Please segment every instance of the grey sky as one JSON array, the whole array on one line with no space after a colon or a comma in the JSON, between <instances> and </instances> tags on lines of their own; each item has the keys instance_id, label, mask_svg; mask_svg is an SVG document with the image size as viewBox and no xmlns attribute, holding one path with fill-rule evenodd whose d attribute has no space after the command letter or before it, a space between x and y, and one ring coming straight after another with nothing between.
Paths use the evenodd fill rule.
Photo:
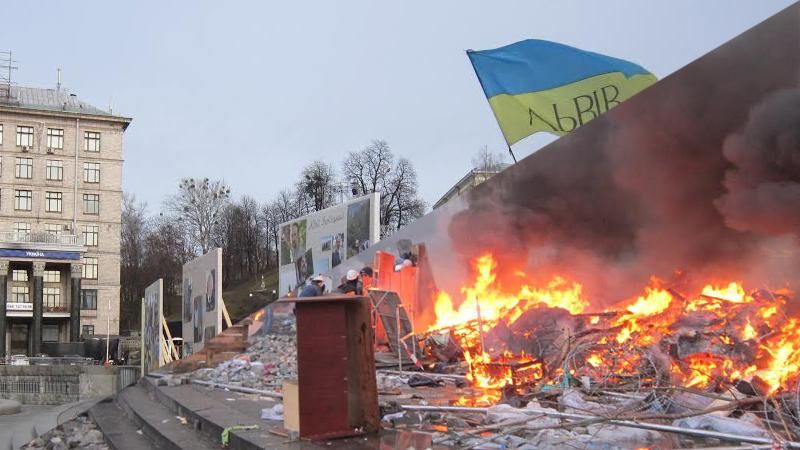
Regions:
<instances>
[{"instance_id":1,"label":"grey sky","mask_svg":"<svg viewBox=\"0 0 800 450\"><path fill-rule=\"evenodd\" d=\"M505 144L463 50L488 49L527 38L549 39L636 62L662 78L793 2L788 0L729 1L521 1L267 2L168 2L164 1L88 2L5 0L0 19L0 48L13 50L21 68L14 75L20 85L54 87L57 67L61 66L63 85L99 108L112 103L114 112L135 118L126 135L124 189L149 203L151 212L159 210L164 196L175 191L179 177L192 175L226 179L236 196L247 193L264 202L292 183L303 165L315 158L333 162L338 167L346 152L361 148L374 138L386 139L396 154L410 158L417 168L422 196L431 204L470 168L470 159L482 145L505 152ZM514 146L518 157L524 157L553 138L541 134Z\"/></svg>"}]
</instances>

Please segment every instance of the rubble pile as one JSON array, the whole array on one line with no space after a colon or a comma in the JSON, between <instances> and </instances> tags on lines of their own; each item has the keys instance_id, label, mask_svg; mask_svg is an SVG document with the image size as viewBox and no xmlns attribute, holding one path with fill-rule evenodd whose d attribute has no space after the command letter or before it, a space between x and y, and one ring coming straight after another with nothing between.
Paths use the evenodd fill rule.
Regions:
<instances>
[{"instance_id":1,"label":"rubble pile","mask_svg":"<svg viewBox=\"0 0 800 450\"><path fill-rule=\"evenodd\" d=\"M200 369L190 374L189 377L215 383L275 391L280 389L283 379L297 379L296 339L294 335L256 335L251 338L251 344L246 352L213 368Z\"/></svg>"},{"instance_id":2,"label":"rubble pile","mask_svg":"<svg viewBox=\"0 0 800 450\"><path fill-rule=\"evenodd\" d=\"M72 448L76 448L92 450L109 450L110 448L105 442L102 432L99 431L93 421L85 416L78 416L75 419L65 422L21 447L23 449L32 449L43 448L57 450L66 450Z\"/></svg>"},{"instance_id":3,"label":"rubble pile","mask_svg":"<svg viewBox=\"0 0 800 450\"><path fill-rule=\"evenodd\" d=\"M678 448L723 447L732 442L760 445L773 445L777 448L800 448L800 443L790 440L797 428L790 413L795 399L791 395L776 398L774 405L766 405L762 396L704 394L675 391L656 396L651 393L627 394L591 391L581 388L556 388L528 398L518 407L500 404L484 408L417 405L401 405L394 411L384 411L384 427L399 430L416 429L428 434L430 441L425 445L461 448L494 449L557 449L576 446L587 449L620 450L644 448Z\"/></svg>"}]
</instances>

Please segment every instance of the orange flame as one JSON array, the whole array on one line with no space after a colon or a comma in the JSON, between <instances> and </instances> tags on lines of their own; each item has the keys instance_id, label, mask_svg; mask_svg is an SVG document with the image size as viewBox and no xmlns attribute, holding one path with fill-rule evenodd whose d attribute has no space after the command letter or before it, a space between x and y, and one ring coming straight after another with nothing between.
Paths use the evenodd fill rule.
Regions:
<instances>
[{"instance_id":1,"label":"orange flame","mask_svg":"<svg viewBox=\"0 0 800 450\"><path fill-rule=\"evenodd\" d=\"M688 387L707 388L757 376L766 383L772 393L797 383L800 372L800 318L787 318L785 309L788 290L774 292L770 299L757 292L748 293L741 282L717 284L710 283L689 295L664 288L662 282L653 277L641 296L635 297L615 310L599 315L589 315L582 318L584 324L611 328L614 333L598 337L597 343L580 361L585 363L585 369L579 369L581 374L636 374L640 369L640 350L657 343L681 326L675 324L686 315L695 314L711 318L707 329L698 329L695 333L706 334L718 344L709 348L726 348L731 354L696 353L672 362L671 375ZM534 308L561 308L574 315L583 313L589 306L580 283L555 274L545 284L529 282L525 273L517 269L504 268L504 273L513 276L514 289L503 286L497 261L488 253L473 261L474 280L461 288L461 301L456 305L448 292L438 292L435 304L436 321L431 330L449 328L462 349L469 368L468 378L474 386L493 389L544 379L545 365L530 355L483 348L482 336L501 322L511 326L526 312ZM751 362L733 352L742 341L755 341L757 353ZM553 367L548 374L548 381L553 381L565 371L560 367Z\"/></svg>"}]
</instances>

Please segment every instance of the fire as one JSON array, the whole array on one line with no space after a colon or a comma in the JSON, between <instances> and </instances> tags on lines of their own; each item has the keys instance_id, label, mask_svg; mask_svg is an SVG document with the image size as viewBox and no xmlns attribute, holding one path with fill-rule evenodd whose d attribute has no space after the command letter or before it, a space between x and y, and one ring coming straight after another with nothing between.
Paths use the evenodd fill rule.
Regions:
<instances>
[{"instance_id":1,"label":"fire","mask_svg":"<svg viewBox=\"0 0 800 450\"><path fill-rule=\"evenodd\" d=\"M616 341L621 344L627 341L634 335L643 331L639 322L643 319L657 315L665 311L670 307L672 300L672 295L667 291L652 287L647 287L645 296L639 297L626 307L626 313L620 316L614 321L614 325L622 327L616 337ZM652 343L651 337L644 335L638 342L639 344L648 345ZM653 283L659 283L654 278Z\"/></svg>"},{"instance_id":2,"label":"fire","mask_svg":"<svg viewBox=\"0 0 800 450\"><path fill-rule=\"evenodd\" d=\"M758 334L748 319L747 322L743 328L742 331L742 339L744 340L748 340L756 338Z\"/></svg>"},{"instance_id":3,"label":"fire","mask_svg":"<svg viewBox=\"0 0 800 450\"><path fill-rule=\"evenodd\" d=\"M512 324L526 311L537 305L564 309L573 314L581 313L589 302L581 297L582 286L555 275L543 288L524 283L514 294L504 293L497 277L497 263L490 253L476 259L473 265L475 276L473 284L462 288L463 300L456 309L450 295L443 291L438 293L434 307L437 320L431 330L458 327L471 323L475 326L454 332L464 352L464 357L470 368L468 378L476 386L487 388L498 388L524 380L539 379L543 376L541 363L527 355L506 353L498 356L490 354L491 349L484 349L481 336L495 325L501 317L508 324ZM520 279L528 278L524 272L517 270L513 274Z\"/></svg>"},{"instance_id":4,"label":"fire","mask_svg":"<svg viewBox=\"0 0 800 450\"><path fill-rule=\"evenodd\" d=\"M593 367L598 368L603 365L603 361L602 357L596 354L593 354L586 358L586 362L592 366Z\"/></svg>"},{"instance_id":5,"label":"fire","mask_svg":"<svg viewBox=\"0 0 800 450\"><path fill-rule=\"evenodd\" d=\"M716 389L743 380L760 379L772 394L797 383L800 371L800 318L787 318L786 307L791 291L783 290L765 294L761 291L748 291L741 282L709 283L693 292L679 292L653 277L643 293L603 313L583 314L590 305L579 282L555 274L545 283L532 283L526 274L517 268L500 268L492 255L487 253L473 261L474 279L462 288L460 301L456 305L448 292L439 292L435 302L436 320L430 331L448 330L461 348L469 369L468 378L475 387L495 389L541 382L555 383L565 376L584 376L623 380L635 377L642 382L654 382L660 375L650 370L655 362L642 356L650 348L671 359L666 368L668 378L687 387L702 389ZM531 338L535 331L521 331L514 327L520 317L544 314L557 307L562 312L552 317L569 317L574 327L589 333L608 330L607 334L598 333L587 348L550 368L541 355L500 348L485 348L485 340L497 329L506 334L516 332L521 339ZM681 335L695 342L710 342L705 348L693 349L694 353L675 356L670 350L675 348ZM503 284L503 275L512 276L512 287ZM705 324L686 328L684 322ZM750 349L742 354L742 345ZM574 365L568 371L566 361Z\"/></svg>"},{"instance_id":6,"label":"fire","mask_svg":"<svg viewBox=\"0 0 800 450\"><path fill-rule=\"evenodd\" d=\"M253 317L253 320L257 320L255 321L261 320L265 313L264 309L260 309Z\"/></svg>"},{"instance_id":7,"label":"fire","mask_svg":"<svg viewBox=\"0 0 800 450\"><path fill-rule=\"evenodd\" d=\"M472 286L466 286L461 289L464 299L456 309L449 294L443 291L438 293L434 308L437 320L432 329L449 327L477 320L491 322L505 316L512 323L524 311L537 304L563 308L574 314L580 313L588 306L588 302L581 297L582 286L576 283L572 283L559 276L555 276L542 289L525 284L515 293L504 293L497 280L496 274L497 264L490 253L476 259L473 267L476 273L475 281ZM522 271L514 271L518 277L527 277Z\"/></svg>"},{"instance_id":8,"label":"fire","mask_svg":"<svg viewBox=\"0 0 800 450\"><path fill-rule=\"evenodd\" d=\"M711 285L706 285L702 290L701 295L715 298L735 303L743 303L752 301L752 297L747 296L741 284L737 282L732 282L723 288Z\"/></svg>"}]
</instances>

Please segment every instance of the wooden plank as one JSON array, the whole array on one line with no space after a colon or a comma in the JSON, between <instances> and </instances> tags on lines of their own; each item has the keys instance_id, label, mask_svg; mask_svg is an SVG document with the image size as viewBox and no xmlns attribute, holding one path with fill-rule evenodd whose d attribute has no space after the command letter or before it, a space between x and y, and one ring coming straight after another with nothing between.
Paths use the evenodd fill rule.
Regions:
<instances>
[{"instance_id":1,"label":"wooden plank","mask_svg":"<svg viewBox=\"0 0 800 450\"><path fill-rule=\"evenodd\" d=\"M167 339L168 344L172 357L170 360L176 360L180 359L180 355L178 354L177 349L174 344L172 336L167 323L162 313L161 318L161 324Z\"/></svg>"},{"instance_id":2,"label":"wooden plank","mask_svg":"<svg viewBox=\"0 0 800 450\"><path fill-rule=\"evenodd\" d=\"M300 431L300 416L298 390L298 380L284 380L282 386L284 414L284 428L291 431L298 432Z\"/></svg>"},{"instance_id":3,"label":"wooden plank","mask_svg":"<svg viewBox=\"0 0 800 450\"><path fill-rule=\"evenodd\" d=\"M224 299L220 299L220 304L223 316L224 319L227 327L231 327L232 323L228 312L225 304Z\"/></svg>"}]
</instances>

